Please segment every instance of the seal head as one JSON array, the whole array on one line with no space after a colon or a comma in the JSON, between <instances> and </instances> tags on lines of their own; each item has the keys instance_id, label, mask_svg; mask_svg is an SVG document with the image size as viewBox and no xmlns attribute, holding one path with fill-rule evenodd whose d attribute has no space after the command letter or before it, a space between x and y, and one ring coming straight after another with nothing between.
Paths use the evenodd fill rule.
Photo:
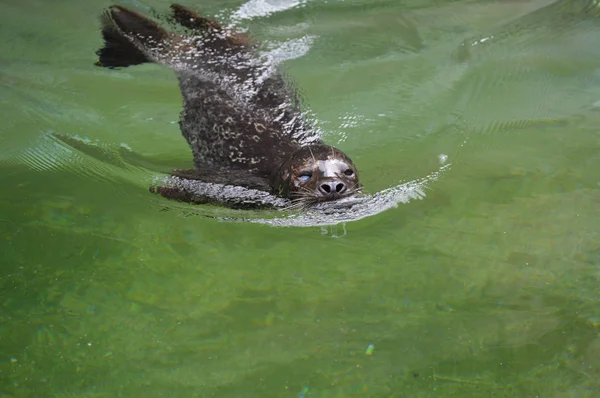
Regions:
<instances>
[{"instance_id":1,"label":"seal head","mask_svg":"<svg viewBox=\"0 0 600 398\"><path fill-rule=\"evenodd\" d=\"M335 200L354 195L360 191L358 171L350 158L337 148L323 144L316 144L303 147L294 152L282 165L274 177L272 185L277 195L292 199L293 203L299 207L308 207L321 202Z\"/></svg>"}]
</instances>

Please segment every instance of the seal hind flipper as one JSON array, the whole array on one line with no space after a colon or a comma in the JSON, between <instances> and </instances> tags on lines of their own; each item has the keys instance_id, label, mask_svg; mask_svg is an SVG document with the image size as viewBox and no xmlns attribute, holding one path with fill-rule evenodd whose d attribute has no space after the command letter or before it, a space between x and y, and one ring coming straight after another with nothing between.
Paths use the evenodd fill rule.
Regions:
<instances>
[{"instance_id":1,"label":"seal hind flipper","mask_svg":"<svg viewBox=\"0 0 600 398\"><path fill-rule=\"evenodd\" d=\"M222 25L215 20L203 17L197 13L179 4L172 4L170 7L172 11L171 18L173 21L195 33L199 33L210 34L220 41L225 42L231 47L246 48L251 42L250 38L244 34L236 32L230 32L223 28Z\"/></svg>"},{"instance_id":2,"label":"seal hind flipper","mask_svg":"<svg viewBox=\"0 0 600 398\"><path fill-rule=\"evenodd\" d=\"M209 80L222 85L221 76L227 75L227 79L234 78L235 84L241 85L254 67L249 63L240 69L241 64L249 53L250 48L245 45L250 41L243 35L228 31L215 21L201 17L182 6L173 5L173 15L168 19L193 31L191 35L183 35L166 31L156 22L134 11L120 5L112 5L103 14L101 18L104 46L95 53L100 57L96 65L104 67L120 67L152 62L168 65L176 71L182 73L193 73L201 83ZM241 58L235 55L246 52Z\"/></svg>"},{"instance_id":3,"label":"seal hind flipper","mask_svg":"<svg viewBox=\"0 0 600 398\"><path fill-rule=\"evenodd\" d=\"M203 31L207 30L222 31L221 25L216 22L201 16L197 13L179 4L172 4L170 7L172 11L172 17L174 21L191 30Z\"/></svg>"},{"instance_id":4,"label":"seal hind flipper","mask_svg":"<svg viewBox=\"0 0 600 398\"><path fill-rule=\"evenodd\" d=\"M146 63L153 61L145 49L161 47L157 45L169 38L169 34L153 21L127 8L117 5L112 5L101 15L102 31L104 46L95 53L100 57L95 65L105 67L124 67Z\"/></svg>"}]
</instances>

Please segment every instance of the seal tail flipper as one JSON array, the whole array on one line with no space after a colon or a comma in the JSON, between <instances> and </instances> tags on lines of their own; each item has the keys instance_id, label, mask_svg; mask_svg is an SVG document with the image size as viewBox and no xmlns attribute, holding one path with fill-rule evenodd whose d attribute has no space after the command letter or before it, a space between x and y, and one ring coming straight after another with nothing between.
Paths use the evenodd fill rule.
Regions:
<instances>
[{"instance_id":1,"label":"seal tail flipper","mask_svg":"<svg viewBox=\"0 0 600 398\"><path fill-rule=\"evenodd\" d=\"M156 52L165 51L167 47L164 42L169 39L169 34L153 21L123 6L113 5L101 17L103 41L105 46L96 52L99 58L95 65L105 67L123 67L155 61Z\"/></svg>"},{"instance_id":2,"label":"seal tail flipper","mask_svg":"<svg viewBox=\"0 0 600 398\"><path fill-rule=\"evenodd\" d=\"M230 31L213 20L205 18L190 10L180 5L173 4L170 20L191 31L194 34L183 41L184 37L168 33L155 22L128 8L117 5L110 6L101 17L104 46L95 53L100 57L96 65L106 67L123 67L150 62L157 62L184 69L191 66L195 69L211 69L208 54L198 50L202 48L210 48L216 54L228 54L232 51L243 51L249 47L250 39L246 35Z\"/></svg>"},{"instance_id":3,"label":"seal tail flipper","mask_svg":"<svg viewBox=\"0 0 600 398\"><path fill-rule=\"evenodd\" d=\"M171 7L172 12L171 19L182 26L196 33L212 36L212 40L207 43L213 42L222 46L237 48L242 48L250 45L250 38L246 35L241 33L229 31L221 26L217 21L203 17L195 12L179 4L172 4Z\"/></svg>"},{"instance_id":4,"label":"seal tail flipper","mask_svg":"<svg viewBox=\"0 0 600 398\"><path fill-rule=\"evenodd\" d=\"M172 16L172 20L189 29L200 32L207 31L218 31L222 33L223 29L220 24L215 21L205 18L181 5L177 4L171 4Z\"/></svg>"}]
</instances>

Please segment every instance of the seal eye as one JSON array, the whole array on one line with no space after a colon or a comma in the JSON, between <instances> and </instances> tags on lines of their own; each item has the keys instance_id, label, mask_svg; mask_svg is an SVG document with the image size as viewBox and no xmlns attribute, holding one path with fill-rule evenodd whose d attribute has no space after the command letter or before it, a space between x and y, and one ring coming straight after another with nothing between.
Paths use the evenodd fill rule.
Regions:
<instances>
[{"instance_id":1,"label":"seal eye","mask_svg":"<svg viewBox=\"0 0 600 398\"><path fill-rule=\"evenodd\" d=\"M354 174L353 170L349 169L346 169L344 172L344 173L346 176L350 176L354 175Z\"/></svg>"},{"instance_id":2,"label":"seal eye","mask_svg":"<svg viewBox=\"0 0 600 398\"><path fill-rule=\"evenodd\" d=\"M305 173L307 172L303 173L297 178L302 182L304 182L308 180L312 177L312 173Z\"/></svg>"}]
</instances>

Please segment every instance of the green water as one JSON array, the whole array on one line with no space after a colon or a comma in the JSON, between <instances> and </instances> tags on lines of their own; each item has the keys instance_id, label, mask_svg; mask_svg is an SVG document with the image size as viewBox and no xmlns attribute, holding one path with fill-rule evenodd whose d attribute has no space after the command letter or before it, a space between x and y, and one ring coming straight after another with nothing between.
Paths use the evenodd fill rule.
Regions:
<instances>
[{"instance_id":1,"label":"green water","mask_svg":"<svg viewBox=\"0 0 600 398\"><path fill-rule=\"evenodd\" d=\"M191 155L176 126L181 98L172 72L152 64L114 72L93 67L94 51L101 45L97 15L109 2L4 0L0 5L0 397L535 397L592 397L600 395L600 208L600 10L594 1L525 1L311 1L265 16L237 19L259 40L277 42L312 37L309 53L284 64L299 85L325 133L325 140L347 152L358 166L365 189L372 194L402 182L425 177L439 168L442 154L451 166L426 190L426 197L360 220L328 227L283 228L240 222L220 222L214 215L240 217L240 213L222 209L180 207L147 193L148 183L162 171L191 165ZM227 18L242 6L241 1L210 1L187 4L198 10ZM165 12L169 3L131 1L122 3L145 12L145 5Z\"/></svg>"}]
</instances>

